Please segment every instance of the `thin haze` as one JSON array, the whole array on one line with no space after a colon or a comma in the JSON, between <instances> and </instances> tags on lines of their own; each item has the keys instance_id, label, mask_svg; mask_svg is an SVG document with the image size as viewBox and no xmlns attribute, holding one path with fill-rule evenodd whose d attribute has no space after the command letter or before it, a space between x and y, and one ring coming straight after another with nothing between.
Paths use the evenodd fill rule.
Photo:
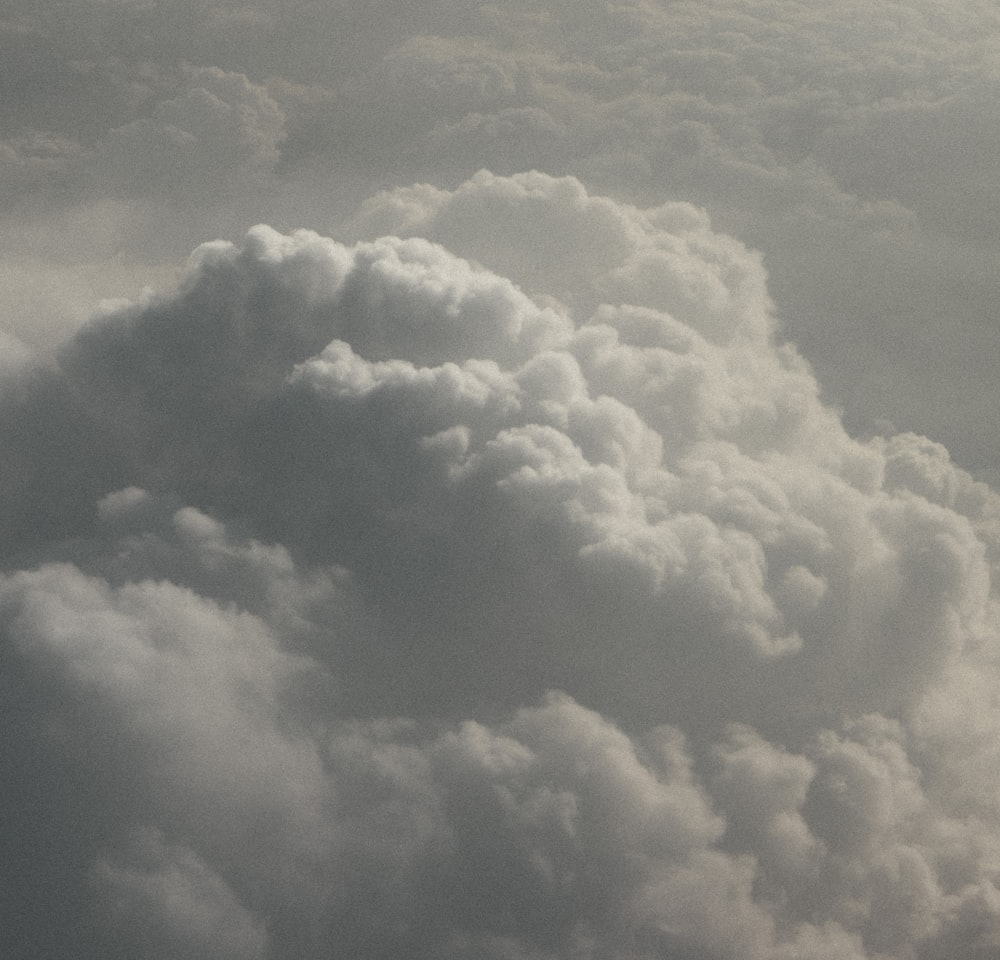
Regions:
<instances>
[{"instance_id":1,"label":"thin haze","mask_svg":"<svg viewBox=\"0 0 1000 960\"><path fill-rule=\"evenodd\" d=\"M15 960L980 960L1000 956L1000 633L994 575L1000 563L998 337L1000 14L988 3L719 0L549 3L8 0L0 16L0 700L0 953Z\"/></svg>"}]
</instances>

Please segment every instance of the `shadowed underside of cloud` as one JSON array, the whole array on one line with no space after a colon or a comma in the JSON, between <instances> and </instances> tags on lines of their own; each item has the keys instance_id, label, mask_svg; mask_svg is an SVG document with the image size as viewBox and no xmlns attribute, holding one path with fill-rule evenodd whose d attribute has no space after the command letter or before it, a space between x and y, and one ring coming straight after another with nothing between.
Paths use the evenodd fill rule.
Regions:
<instances>
[{"instance_id":1,"label":"shadowed underside of cloud","mask_svg":"<svg viewBox=\"0 0 1000 960\"><path fill-rule=\"evenodd\" d=\"M258 226L240 242L199 247L177 291L106 310L67 344L56 367L4 372L0 475L5 528L0 610L7 697L18 734L2 749L15 767L46 770L59 787L43 811L18 793L5 803L9 821L67 851L72 868L33 861L28 884L58 883L72 902L88 901L105 955L150 958L709 958L974 960L1000 949L997 607L990 580L1000 554L997 495L951 464L944 448L909 433L862 443L847 435L797 351L777 339L761 261L685 203L645 210L589 195L575 179L481 174L452 191L415 187L375 196L355 219L356 244Z\"/></svg>"}]
</instances>

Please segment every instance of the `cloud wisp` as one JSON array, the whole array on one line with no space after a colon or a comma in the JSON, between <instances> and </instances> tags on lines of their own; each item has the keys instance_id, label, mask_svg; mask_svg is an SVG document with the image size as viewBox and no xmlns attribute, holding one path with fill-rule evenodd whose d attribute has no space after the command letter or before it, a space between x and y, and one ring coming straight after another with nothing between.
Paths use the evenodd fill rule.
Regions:
<instances>
[{"instance_id":1,"label":"cloud wisp","mask_svg":"<svg viewBox=\"0 0 1000 960\"><path fill-rule=\"evenodd\" d=\"M15 363L3 374L0 487L5 515L0 627L13 729L4 760L52 787L44 806L27 787L4 800L8 837L44 838L60 857L24 856L23 889L57 888L68 905L66 926L44 935L76 939L88 956L293 958L759 958L763 960L974 960L1000 947L1000 806L996 801L998 640L992 574L1000 557L1000 499L951 462L943 447L910 433L857 441L822 400L811 368L778 334L761 260L687 203L644 208L590 194L575 178L482 173L451 191L419 186L376 194L344 230L351 242L257 226L240 242L200 246L176 290L107 309L69 341L52 367Z\"/></svg>"}]
</instances>

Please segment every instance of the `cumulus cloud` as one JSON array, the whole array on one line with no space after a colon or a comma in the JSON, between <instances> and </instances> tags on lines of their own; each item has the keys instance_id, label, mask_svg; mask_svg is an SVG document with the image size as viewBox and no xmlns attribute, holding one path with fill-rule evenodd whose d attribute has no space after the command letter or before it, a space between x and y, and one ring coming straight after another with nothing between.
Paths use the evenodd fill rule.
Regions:
<instances>
[{"instance_id":1,"label":"cumulus cloud","mask_svg":"<svg viewBox=\"0 0 1000 960\"><path fill-rule=\"evenodd\" d=\"M375 195L352 222L352 242L256 226L240 241L200 246L177 289L106 309L66 344L55 365L18 365L4 376L0 482L6 519L0 611L5 696L17 731L2 748L13 769L43 770L57 785L43 808L22 790L5 802L8 824L68 852L61 868L40 857L23 866L27 890L48 884L79 906L82 955L162 957L738 958L832 960L979 958L998 946L996 756L997 604L990 581L1000 555L1000 500L950 461L945 448L912 433L857 441L823 402L809 365L780 337L760 258L684 203L646 209L593 195L573 178L480 174L451 191L419 186Z\"/></svg>"},{"instance_id":2,"label":"cumulus cloud","mask_svg":"<svg viewBox=\"0 0 1000 960\"><path fill-rule=\"evenodd\" d=\"M0 322L17 333L39 321L66 330L58 316L105 297L136 296L155 267L173 263L207 235L238 235L262 219L285 231L306 224L326 233L375 190L419 180L450 190L483 166L506 175L531 168L576 176L594 190L650 208L673 195L709 208L715 222L765 253L782 316L855 432L874 432L880 417L944 441L958 462L984 476L996 471L993 308L998 296L992 241L999 211L993 172L997 12L979 0L888 0L879 7L839 0L816 10L790 0L592 3L432 3L356 2L180 0L171 4L82 0L74 4L12 2L0 23L3 139L0 143L0 231L6 239L3 271L20 278L26 270L25 235L38 228L27 277L0 303ZM96 230L65 234L59 223L68 212L99 220L110 201L126 203L112 241ZM67 277L61 254L66 247L87 266L87 278ZM68 286L53 305L51 289Z\"/></svg>"}]
</instances>

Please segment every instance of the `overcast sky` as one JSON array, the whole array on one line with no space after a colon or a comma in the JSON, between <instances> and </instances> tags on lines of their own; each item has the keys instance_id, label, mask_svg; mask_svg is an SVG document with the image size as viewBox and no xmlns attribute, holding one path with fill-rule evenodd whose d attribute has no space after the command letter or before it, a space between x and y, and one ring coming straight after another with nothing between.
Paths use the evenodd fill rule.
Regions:
<instances>
[{"instance_id":1,"label":"overcast sky","mask_svg":"<svg viewBox=\"0 0 1000 960\"><path fill-rule=\"evenodd\" d=\"M1000 606L992 581L1000 564L999 326L1000 12L975 0L507 0L496 5L455 0L7 0L0 11L0 533L0 953L18 960L986 960L1000 954Z\"/></svg>"}]
</instances>

